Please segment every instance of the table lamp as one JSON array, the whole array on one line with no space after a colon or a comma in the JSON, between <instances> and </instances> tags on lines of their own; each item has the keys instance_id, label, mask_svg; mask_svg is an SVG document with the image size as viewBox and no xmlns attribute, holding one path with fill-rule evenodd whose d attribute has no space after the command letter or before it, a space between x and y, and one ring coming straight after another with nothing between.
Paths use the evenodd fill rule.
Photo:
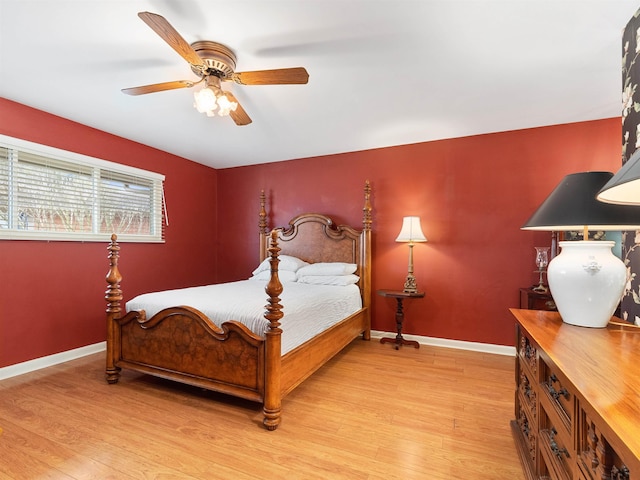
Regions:
<instances>
[{"instance_id":1,"label":"table lamp","mask_svg":"<svg viewBox=\"0 0 640 480\"><path fill-rule=\"evenodd\" d=\"M413 268L413 247L415 242L426 242L427 240L422 231L420 223L420 218L417 216L407 216L403 218L403 221L401 230L395 242L408 242L409 250L409 255L408 272L404 286L404 292L413 293L417 292L417 285Z\"/></svg>"},{"instance_id":2,"label":"table lamp","mask_svg":"<svg viewBox=\"0 0 640 480\"><path fill-rule=\"evenodd\" d=\"M601 328L606 326L617 307L624 291L626 280L626 268L623 262L610 251L616 242L589 240L588 229L598 231L640 229L640 207L604 203L597 200L596 195L613 176L612 172L582 172L567 175L521 228L525 230L558 231L568 231L583 230L583 241L560 241L561 252L549 262L547 273L548 285L559 313L565 323L579 326Z\"/></svg>"},{"instance_id":3,"label":"table lamp","mask_svg":"<svg viewBox=\"0 0 640 480\"><path fill-rule=\"evenodd\" d=\"M640 205L640 149L638 149L621 168L601 189L597 195L597 199L603 202L622 205Z\"/></svg>"}]
</instances>

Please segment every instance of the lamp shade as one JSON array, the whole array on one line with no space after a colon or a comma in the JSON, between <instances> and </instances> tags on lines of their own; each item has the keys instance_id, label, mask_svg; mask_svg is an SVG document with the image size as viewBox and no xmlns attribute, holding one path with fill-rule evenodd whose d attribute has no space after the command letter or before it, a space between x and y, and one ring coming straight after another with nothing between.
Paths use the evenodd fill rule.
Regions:
<instances>
[{"instance_id":1,"label":"lamp shade","mask_svg":"<svg viewBox=\"0 0 640 480\"><path fill-rule=\"evenodd\" d=\"M597 195L599 201L615 204L624 205L636 205L640 204L640 149L638 149L613 177L604 185Z\"/></svg>"},{"instance_id":2,"label":"lamp shade","mask_svg":"<svg viewBox=\"0 0 640 480\"><path fill-rule=\"evenodd\" d=\"M640 229L640 207L627 205L614 205L597 201L596 196L601 189L614 176L612 172L599 172L595 171L570 174L565 177L521 228L525 230L560 231L579 230L585 227L594 230L625 230Z\"/></svg>"},{"instance_id":3,"label":"lamp shade","mask_svg":"<svg viewBox=\"0 0 640 480\"><path fill-rule=\"evenodd\" d=\"M562 231L584 229L584 241L560 241L561 252L548 264L547 275L550 290L557 308L564 322L572 325L596 328L605 327L611 318L623 294L626 280L626 268L623 262L611 253L614 241L588 241L587 229L602 230L627 230L640 228L640 206L615 205L598 201L595 196L614 175L610 172L582 172L566 176L524 225L521 229Z\"/></svg>"},{"instance_id":4,"label":"lamp shade","mask_svg":"<svg viewBox=\"0 0 640 480\"><path fill-rule=\"evenodd\" d=\"M395 242L426 242L427 240L422 231L420 223L420 218L417 216L407 216L403 218L403 221L401 230Z\"/></svg>"}]
</instances>

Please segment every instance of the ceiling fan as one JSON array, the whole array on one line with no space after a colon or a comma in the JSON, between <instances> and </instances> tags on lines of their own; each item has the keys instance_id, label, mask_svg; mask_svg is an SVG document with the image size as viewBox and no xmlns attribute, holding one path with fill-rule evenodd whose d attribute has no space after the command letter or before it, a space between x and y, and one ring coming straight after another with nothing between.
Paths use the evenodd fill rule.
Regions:
<instances>
[{"instance_id":1,"label":"ceiling fan","mask_svg":"<svg viewBox=\"0 0 640 480\"><path fill-rule=\"evenodd\" d=\"M197 41L191 44L187 43L165 18L160 15L148 12L139 12L138 16L171 47L190 64L192 71L201 79L197 81L181 80L121 89L123 93L130 95L139 95L174 89L189 88L204 82L206 87L195 93L196 101L196 109L210 116L216 114L230 116L239 127L253 122L232 93L221 89L220 84L224 81L232 81L238 84L249 85L307 84L309 76L305 68L301 67L241 72L235 72L236 56L227 46L213 41Z\"/></svg>"}]
</instances>

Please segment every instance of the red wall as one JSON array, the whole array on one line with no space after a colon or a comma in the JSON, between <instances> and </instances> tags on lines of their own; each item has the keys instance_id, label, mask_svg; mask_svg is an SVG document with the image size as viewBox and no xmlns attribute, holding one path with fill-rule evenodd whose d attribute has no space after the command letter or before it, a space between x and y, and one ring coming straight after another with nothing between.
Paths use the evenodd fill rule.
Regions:
<instances>
[{"instance_id":1,"label":"red wall","mask_svg":"<svg viewBox=\"0 0 640 480\"><path fill-rule=\"evenodd\" d=\"M403 215L419 215L428 242L414 246L415 273L419 288L426 291L426 298L405 302L405 332L442 338L507 345L514 343L514 322L507 309L519 304L519 288L532 285L537 278L534 274L534 246L550 245L550 233L521 231L520 227L566 174L590 170L618 170L620 163L620 118L492 134L230 169L219 170L219 247L225 254L218 259L221 281L244 278L257 263L257 210L259 190L265 189L270 203L272 226L282 225L295 215L309 211L328 213L339 223L361 225L364 180L369 179L372 185L373 221L373 289L401 289L407 272L408 246L394 241L399 232ZM395 302L374 295L373 329L394 332Z\"/></svg>"},{"instance_id":2,"label":"red wall","mask_svg":"<svg viewBox=\"0 0 640 480\"><path fill-rule=\"evenodd\" d=\"M166 242L162 244L121 244L121 272L124 278L122 287L126 300L144 291L215 282L216 254L212 239L216 237L216 200L217 171L199 164L0 98L0 134L166 174L165 191L170 223L166 230ZM108 266L106 242L56 242L0 240L0 367L100 342L105 340L104 302L105 280Z\"/></svg>"},{"instance_id":3,"label":"red wall","mask_svg":"<svg viewBox=\"0 0 640 480\"><path fill-rule=\"evenodd\" d=\"M170 220L164 244L123 244L120 262L125 300L145 291L246 278L258 262L257 208L260 189L267 191L271 224L280 226L299 213L314 211L328 213L339 223L361 225L364 180L370 179L373 189L373 288L402 288L407 267L408 246L395 242L404 215L420 215L428 242L415 247L415 271L419 287L427 292L426 298L406 303L405 333L478 342L513 345L514 327L508 308L518 305L518 288L534 283L534 246L550 244L550 233L522 232L519 228L566 173L590 170L618 170L620 163L620 118L440 141L215 171L190 161L0 98L0 133L6 135L166 174L165 188ZM105 337L103 297L107 264L105 243L0 241L0 367L103 341ZM389 300L374 295L373 329L393 331L395 306Z\"/></svg>"}]
</instances>

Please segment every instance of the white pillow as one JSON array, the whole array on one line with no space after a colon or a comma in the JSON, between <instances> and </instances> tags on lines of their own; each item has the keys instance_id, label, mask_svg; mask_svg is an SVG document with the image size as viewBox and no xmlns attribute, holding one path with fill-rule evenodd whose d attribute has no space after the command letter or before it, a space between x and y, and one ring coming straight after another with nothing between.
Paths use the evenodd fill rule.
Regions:
<instances>
[{"instance_id":1,"label":"white pillow","mask_svg":"<svg viewBox=\"0 0 640 480\"><path fill-rule=\"evenodd\" d=\"M282 283L293 282L297 282L297 277L295 272L285 270L278 272L278 276L281 282ZM270 270L265 270L254 275L249 278L251 280L256 280L267 281L271 278L271 274Z\"/></svg>"},{"instance_id":2,"label":"white pillow","mask_svg":"<svg viewBox=\"0 0 640 480\"><path fill-rule=\"evenodd\" d=\"M304 266L297 270L298 276L307 275L327 275L329 276L355 274L358 265L352 263L336 262L323 263L322 261Z\"/></svg>"},{"instance_id":3,"label":"white pillow","mask_svg":"<svg viewBox=\"0 0 640 480\"><path fill-rule=\"evenodd\" d=\"M277 269L280 271L289 271L296 272L300 268L310 264L296 257L285 255L279 255L280 262ZM265 270L270 271L270 257L266 257L260 264L251 274L255 275Z\"/></svg>"},{"instance_id":4,"label":"white pillow","mask_svg":"<svg viewBox=\"0 0 640 480\"><path fill-rule=\"evenodd\" d=\"M317 285L324 285L345 286L354 284L359 281L359 277L353 274L346 275L310 275L298 276L298 283L312 284Z\"/></svg>"}]
</instances>

